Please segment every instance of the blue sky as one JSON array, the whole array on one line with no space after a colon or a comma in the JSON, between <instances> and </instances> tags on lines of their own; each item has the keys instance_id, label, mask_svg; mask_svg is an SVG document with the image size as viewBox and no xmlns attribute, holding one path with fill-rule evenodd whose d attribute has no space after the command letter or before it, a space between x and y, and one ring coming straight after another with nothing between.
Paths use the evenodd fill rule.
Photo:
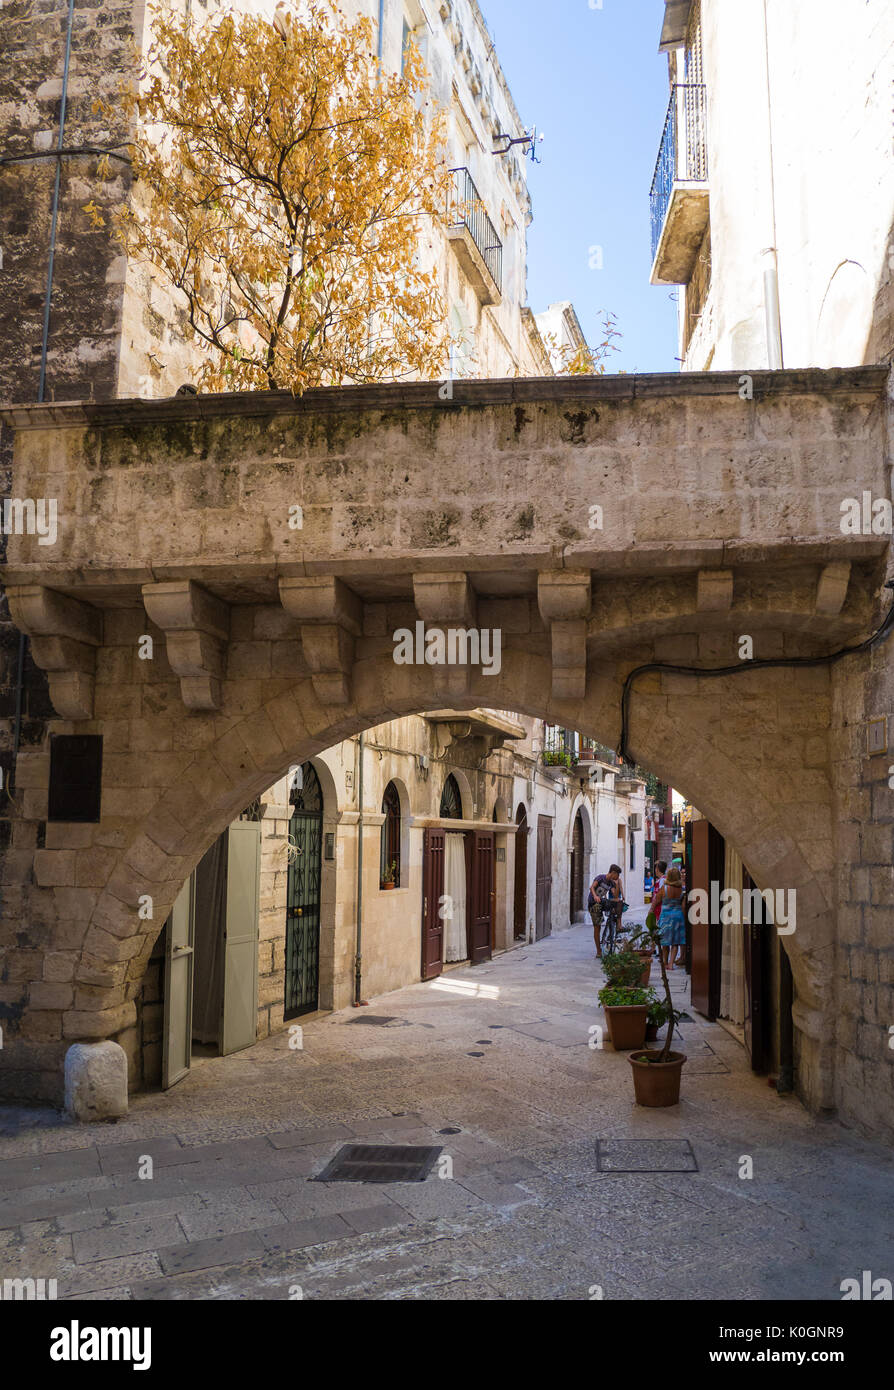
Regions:
<instances>
[{"instance_id":1,"label":"blue sky","mask_svg":"<svg viewBox=\"0 0 894 1390\"><path fill-rule=\"evenodd\" d=\"M650 255L649 192L668 100L667 59L657 51L664 8L663 0L601 0L552 0L478 0L525 128L535 124L546 136L537 151L542 163L527 166L535 219L528 231L528 302L537 313L556 300L572 300L590 344L600 341L601 310L613 310L623 335L607 366L607 371L678 371L674 289L649 285ZM602 270L590 269L591 247L602 247Z\"/></svg>"}]
</instances>

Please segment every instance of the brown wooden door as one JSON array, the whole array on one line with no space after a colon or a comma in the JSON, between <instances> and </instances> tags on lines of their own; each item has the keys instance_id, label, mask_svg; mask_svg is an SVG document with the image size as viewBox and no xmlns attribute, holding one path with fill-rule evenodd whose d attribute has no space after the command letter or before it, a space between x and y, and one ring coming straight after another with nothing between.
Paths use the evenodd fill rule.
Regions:
<instances>
[{"instance_id":1,"label":"brown wooden door","mask_svg":"<svg viewBox=\"0 0 894 1390\"><path fill-rule=\"evenodd\" d=\"M517 829L515 840L514 894L513 909L514 935L515 940L527 938L527 845L528 827L525 807L520 804L516 816Z\"/></svg>"},{"instance_id":2,"label":"brown wooden door","mask_svg":"<svg viewBox=\"0 0 894 1390\"><path fill-rule=\"evenodd\" d=\"M571 853L569 919L572 924L575 920L577 912L583 908L583 877L584 843L583 825L581 812L578 811L573 828Z\"/></svg>"},{"instance_id":3,"label":"brown wooden door","mask_svg":"<svg viewBox=\"0 0 894 1390\"><path fill-rule=\"evenodd\" d=\"M752 1070L765 1074L769 1064L771 1019L770 1014L768 955L772 926L767 923L766 905L761 901L759 905L755 903L751 910L752 922L743 924L745 981L745 1015L744 1026L745 1044L751 1060ZM757 888L747 871L743 869L743 886L745 891Z\"/></svg>"},{"instance_id":4,"label":"brown wooden door","mask_svg":"<svg viewBox=\"0 0 894 1390\"><path fill-rule=\"evenodd\" d=\"M687 883L687 895L699 889L707 895L708 909L697 914L702 920L695 922L688 912L687 936L690 947L691 977L691 1000L693 1007L711 1020L716 1019L720 1000L722 930L718 913L715 921L711 915L712 883L717 885L713 898L717 903L724 885L725 841L716 829L705 820L692 822L692 863L691 882Z\"/></svg>"},{"instance_id":5,"label":"brown wooden door","mask_svg":"<svg viewBox=\"0 0 894 1390\"><path fill-rule=\"evenodd\" d=\"M537 827L536 892L536 906L535 939L539 940L551 934L551 891L552 885L551 862L552 818L539 815Z\"/></svg>"},{"instance_id":6,"label":"brown wooden door","mask_svg":"<svg viewBox=\"0 0 894 1390\"><path fill-rule=\"evenodd\" d=\"M427 829L424 833L422 934L422 980L433 979L441 973L443 965L443 921L441 915L441 899L444 892L445 832L440 829Z\"/></svg>"},{"instance_id":7,"label":"brown wooden door","mask_svg":"<svg viewBox=\"0 0 894 1390\"><path fill-rule=\"evenodd\" d=\"M466 837L467 857L467 927L469 960L474 964L491 958L492 952L494 908L494 832L470 831Z\"/></svg>"}]
</instances>

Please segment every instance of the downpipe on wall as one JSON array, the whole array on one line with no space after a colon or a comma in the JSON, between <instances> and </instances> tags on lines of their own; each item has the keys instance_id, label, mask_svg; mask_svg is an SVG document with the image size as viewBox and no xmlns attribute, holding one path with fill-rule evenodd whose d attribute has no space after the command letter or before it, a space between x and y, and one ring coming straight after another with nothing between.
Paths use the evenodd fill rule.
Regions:
<instances>
[{"instance_id":1,"label":"downpipe on wall","mask_svg":"<svg viewBox=\"0 0 894 1390\"><path fill-rule=\"evenodd\" d=\"M362 945L363 861L363 807L365 734L361 732L358 739L358 766L356 779L358 807L357 875L356 886L357 917L355 951L355 986L353 1006L358 1007L369 1003L362 996Z\"/></svg>"}]
</instances>

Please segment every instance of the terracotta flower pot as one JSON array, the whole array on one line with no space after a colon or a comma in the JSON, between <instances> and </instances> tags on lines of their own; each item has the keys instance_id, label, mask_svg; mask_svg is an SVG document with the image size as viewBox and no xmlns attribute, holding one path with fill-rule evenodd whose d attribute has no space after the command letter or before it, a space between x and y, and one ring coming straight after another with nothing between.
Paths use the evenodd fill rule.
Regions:
<instances>
[{"instance_id":1,"label":"terracotta flower pot","mask_svg":"<svg viewBox=\"0 0 894 1390\"><path fill-rule=\"evenodd\" d=\"M652 1042L657 1041L660 1024L647 1024L645 1035L645 1042Z\"/></svg>"},{"instance_id":2,"label":"terracotta flower pot","mask_svg":"<svg viewBox=\"0 0 894 1390\"><path fill-rule=\"evenodd\" d=\"M396 884L392 881L389 882L385 882L381 884L381 889L384 890L394 889Z\"/></svg>"},{"instance_id":3,"label":"terracotta flower pot","mask_svg":"<svg viewBox=\"0 0 894 1390\"><path fill-rule=\"evenodd\" d=\"M648 1010L648 1005L627 1005L625 1006L605 1006L604 1010L608 1034L613 1046L616 1051L641 1048L645 1040L645 1033Z\"/></svg>"},{"instance_id":4,"label":"terracotta flower pot","mask_svg":"<svg viewBox=\"0 0 894 1390\"><path fill-rule=\"evenodd\" d=\"M663 1063L647 1060L661 1056L659 1049L650 1049L644 1052L634 1053L627 1059L632 1066L636 1104L654 1108L673 1106L679 1103L682 1067L687 1059L685 1054L671 1051L667 1061Z\"/></svg>"}]
</instances>

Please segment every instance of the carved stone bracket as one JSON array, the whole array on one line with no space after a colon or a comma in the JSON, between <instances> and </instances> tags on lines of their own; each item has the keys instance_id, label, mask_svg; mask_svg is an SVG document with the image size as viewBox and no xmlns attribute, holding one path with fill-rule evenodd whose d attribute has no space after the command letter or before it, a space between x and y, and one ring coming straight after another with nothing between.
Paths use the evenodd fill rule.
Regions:
<instances>
[{"instance_id":1,"label":"carved stone bracket","mask_svg":"<svg viewBox=\"0 0 894 1390\"><path fill-rule=\"evenodd\" d=\"M417 611L423 622L443 628L454 627L473 628L477 626L477 597L467 574L452 572L420 572L413 575L414 598ZM446 666L443 673L444 689L452 696L465 695L470 689L471 669L469 665Z\"/></svg>"},{"instance_id":2,"label":"carved stone bracket","mask_svg":"<svg viewBox=\"0 0 894 1390\"><path fill-rule=\"evenodd\" d=\"M59 718L77 720L93 718L96 648L102 644L102 613L89 605L40 585L10 586L7 592L11 616L17 627L30 636L32 656L36 664L48 673L51 699Z\"/></svg>"},{"instance_id":3,"label":"carved stone bracket","mask_svg":"<svg viewBox=\"0 0 894 1390\"><path fill-rule=\"evenodd\" d=\"M538 576L538 605L542 619L550 627L552 646L552 695L558 699L583 699L586 691L588 621L592 608L591 577L589 571L542 571Z\"/></svg>"},{"instance_id":4,"label":"carved stone bracket","mask_svg":"<svg viewBox=\"0 0 894 1390\"><path fill-rule=\"evenodd\" d=\"M836 617L840 614L847 596L851 572L851 562L838 561L827 564L821 571L818 582L815 606L816 615Z\"/></svg>"},{"instance_id":5,"label":"carved stone bracket","mask_svg":"<svg viewBox=\"0 0 894 1390\"><path fill-rule=\"evenodd\" d=\"M165 633L167 655L171 666L180 679L182 700L189 710L218 710L221 702L221 682L225 672L227 643L229 636L229 606L192 581L180 580L142 585L142 592L147 616Z\"/></svg>"},{"instance_id":6,"label":"carved stone bracket","mask_svg":"<svg viewBox=\"0 0 894 1390\"><path fill-rule=\"evenodd\" d=\"M359 597L340 580L332 576L280 578L279 583L280 598L285 610L300 623L304 656L311 673L314 691L320 700L329 705L343 705L349 703L351 696L351 675L355 651L355 639L362 632L363 606Z\"/></svg>"}]
</instances>

